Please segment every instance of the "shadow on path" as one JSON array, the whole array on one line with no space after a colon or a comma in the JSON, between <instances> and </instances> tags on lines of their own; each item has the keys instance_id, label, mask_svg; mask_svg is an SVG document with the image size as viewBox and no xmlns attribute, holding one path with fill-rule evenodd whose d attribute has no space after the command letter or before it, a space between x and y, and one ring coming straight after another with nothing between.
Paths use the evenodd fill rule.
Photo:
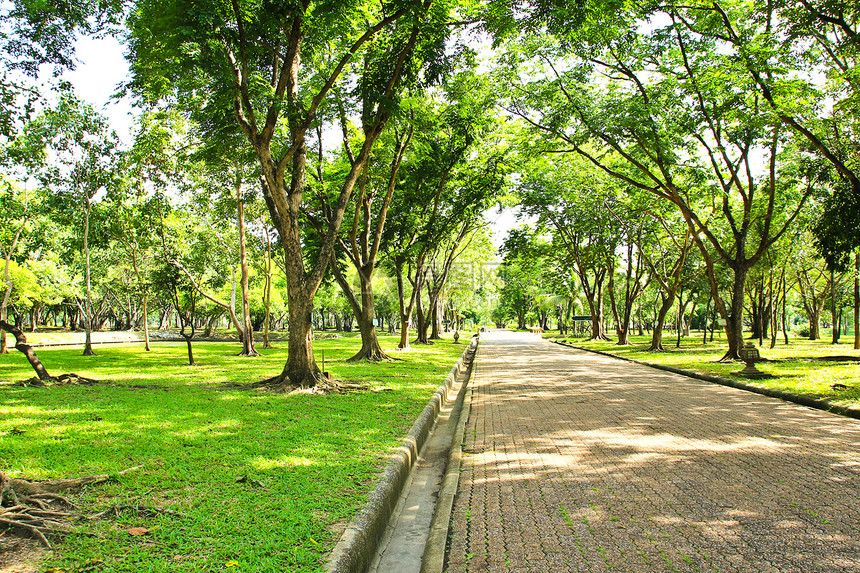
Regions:
<instances>
[{"instance_id":1,"label":"shadow on path","mask_svg":"<svg viewBox=\"0 0 860 573\"><path fill-rule=\"evenodd\" d=\"M472 410L466 429L463 466L451 527L447 571L617 571L860 572L860 506L857 501L860 478L860 422L750 393L546 343L528 335L492 331L483 336L473 372Z\"/></svg>"}]
</instances>

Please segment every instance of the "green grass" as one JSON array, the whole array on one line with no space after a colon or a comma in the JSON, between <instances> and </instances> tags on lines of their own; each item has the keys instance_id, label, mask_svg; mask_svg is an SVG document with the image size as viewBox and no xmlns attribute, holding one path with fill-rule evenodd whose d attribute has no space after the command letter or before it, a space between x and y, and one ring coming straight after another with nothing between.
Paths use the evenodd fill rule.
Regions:
<instances>
[{"instance_id":1,"label":"green grass","mask_svg":"<svg viewBox=\"0 0 860 573\"><path fill-rule=\"evenodd\" d=\"M369 382L372 390L338 395L285 394L237 389L229 383L254 382L281 372L286 356L286 342L256 358L237 357L238 343L195 343L196 367L188 367L183 343L157 343L149 354L140 346L97 346L98 357L82 358L80 348L38 349L39 356L53 375L72 371L105 382L92 386L56 386L42 389L17 387L11 383L33 376L24 357L17 351L0 357L0 465L12 478L45 479L115 472L144 463L144 467L109 483L88 488L74 500L92 513L119 503L140 504L181 512L185 517L141 518L127 513L118 519L89 523L81 528L95 535L71 534L45 560L42 568L73 572L241 571L246 572L319 571L344 526L362 506L379 471L466 346L445 341L405 353L391 352L404 360L378 364L348 364L344 361L360 347L357 337L315 341L317 356L324 347L328 369L337 379ZM126 530L132 527L147 527L152 533L134 538ZM383 347L393 349L397 339L383 338ZM251 478L241 484L236 481L241 475Z\"/></svg>"},{"instance_id":2,"label":"green grass","mask_svg":"<svg viewBox=\"0 0 860 573\"><path fill-rule=\"evenodd\" d=\"M811 341L799 338L789 338L789 345L784 345L781 336L774 348L770 350L768 340L760 349L761 356L772 361L756 365L760 370L777 377L772 379L750 380L734 374L743 368L743 362L725 363L718 362L727 349L725 338L703 345L701 334L682 339L680 348L675 348L676 338L667 334L664 338L665 352L646 352L651 340L649 336L631 336L632 346L623 347L615 346L614 342L598 342L568 337L562 339L578 346L602 351L648 363L672 366L700 373L741 380L757 385L821 399L828 399L843 405L860 406L860 351L853 349L853 339L842 338L845 343L834 345L826 341ZM851 356L855 362L823 362L814 359L827 356ZM848 389L832 389L834 383L844 384ZM547 338L559 338L557 334L549 333Z\"/></svg>"}]
</instances>

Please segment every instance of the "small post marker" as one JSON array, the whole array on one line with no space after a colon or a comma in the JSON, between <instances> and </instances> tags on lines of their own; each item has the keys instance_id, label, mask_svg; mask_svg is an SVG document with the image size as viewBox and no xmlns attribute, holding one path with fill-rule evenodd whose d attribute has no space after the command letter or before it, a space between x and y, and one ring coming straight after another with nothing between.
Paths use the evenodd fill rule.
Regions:
<instances>
[{"instance_id":1,"label":"small post marker","mask_svg":"<svg viewBox=\"0 0 860 573\"><path fill-rule=\"evenodd\" d=\"M325 362L325 354L324 349L321 349L322 361L322 369L323 377L327 380L331 378L330 374L326 371Z\"/></svg>"},{"instance_id":2,"label":"small post marker","mask_svg":"<svg viewBox=\"0 0 860 573\"><path fill-rule=\"evenodd\" d=\"M738 353L740 357L745 363L745 369L735 373L748 378L770 378L772 375L762 372L755 367L755 362L760 359L760 355L759 351L752 342L748 342L743 348L739 349Z\"/></svg>"}]
</instances>

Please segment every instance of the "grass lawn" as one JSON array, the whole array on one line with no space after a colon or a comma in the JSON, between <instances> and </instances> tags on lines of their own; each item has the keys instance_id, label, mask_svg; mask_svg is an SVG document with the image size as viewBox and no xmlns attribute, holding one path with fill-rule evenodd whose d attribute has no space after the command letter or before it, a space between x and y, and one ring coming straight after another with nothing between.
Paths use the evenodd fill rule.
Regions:
<instances>
[{"instance_id":1,"label":"grass lawn","mask_svg":"<svg viewBox=\"0 0 860 573\"><path fill-rule=\"evenodd\" d=\"M631 336L632 346L620 347L611 342L599 342L561 336L549 332L545 337L565 340L574 345L602 351L648 363L666 365L702 373L741 380L758 385L822 399L830 399L842 405L860 406L860 351L853 349L853 338L842 337L845 343L834 345L826 341L811 341L799 338L789 338L790 344L784 345L781 337L774 348L770 350L768 340L760 349L761 356L774 362L761 363L756 366L761 370L777 377L772 379L751 380L735 375L743 366L743 362L727 363L718 362L728 348L724 337L703 345L701 333L682 339L680 348L675 347L676 337L667 333L664 337L665 352L647 352L651 336ZM827 362L815 359L827 356L844 356L853 357L850 361ZM832 389L834 383L845 385L847 389Z\"/></svg>"},{"instance_id":2,"label":"grass lawn","mask_svg":"<svg viewBox=\"0 0 860 573\"><path fill-rule=\"evenodd\" d=\"M90 487L72 498L91 514L122 502L178 511L184 516L144 518L128 512L115 519L84 524L80 528L95 535L71 534L44 560L43 570L112 572L209 571L278 572L318 571L345 526L363 504L377 474L466 346L446 340L403 353L391 352L403 361L377 364L347 364L344 360L360 348L360 338L348 337L315 341L315 352L325 349L326 367L337 379L370 382L371 390L338 395L284 394L237 389L229 383L254 382L279 373L286 359L286 342L256 358L237 357L238 343L195 343L195 357L200 366L188 367L185 343L156 343L151 353L140 346L96 346L97 357L82 357L80 348L42 348L37 351L51 375L73 372L105 382L96 385L25 388L12 384L34 375L23 355L15 350L0 357L0 465L11 478L50 479L109 473L143 463L143 467L109 483ZM383 348L394 349L397 337L382 337ZM133 536L126 530L137 527L151 530L147 535Z\"/></svg>"}]
</instances>

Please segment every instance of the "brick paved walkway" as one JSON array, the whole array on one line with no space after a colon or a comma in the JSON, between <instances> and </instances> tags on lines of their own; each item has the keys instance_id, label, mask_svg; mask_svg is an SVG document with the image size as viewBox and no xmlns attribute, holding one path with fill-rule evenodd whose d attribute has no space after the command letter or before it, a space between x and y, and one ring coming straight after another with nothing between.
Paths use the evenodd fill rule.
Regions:
<instances>
[{"instance_id":1,"label":"brick paved walkway","mask_svg":"<svg viewBox=\"0 0 860 573\"><path fill-rule=\"evenodd\" d=\"M451 526L447 571L612 572L714 571L725 572L860 572L860 422L753 394L561 347L521 335L490 333L483 336L474 369L472 407L466 427L462 473Z\"/></svg>"}]
</instances>

